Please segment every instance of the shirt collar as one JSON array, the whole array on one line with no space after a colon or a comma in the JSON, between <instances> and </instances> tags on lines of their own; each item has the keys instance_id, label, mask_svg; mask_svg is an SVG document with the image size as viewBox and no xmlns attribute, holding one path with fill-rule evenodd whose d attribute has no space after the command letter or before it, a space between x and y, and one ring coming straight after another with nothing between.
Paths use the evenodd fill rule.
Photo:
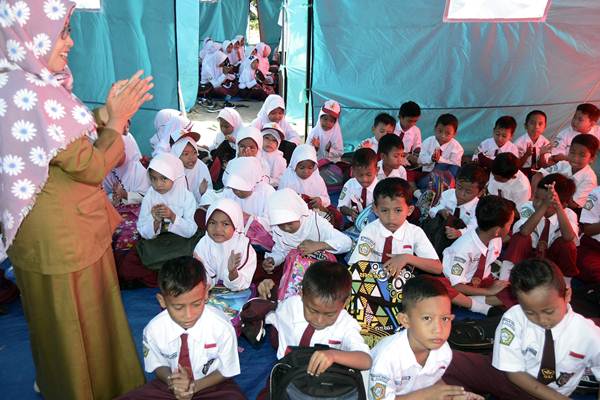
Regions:
<instances>
[{"instance_id":1,"label":"shirt collar","mask_svg":"<svg viewBox=\"0 0 600 400\"><path fill-rule=\"evenodd\" d=\"M475 228L469 230L470 234L472 237L473 242L476 246L482 255L487 256L488 247L482 242L478 235Z\"/></svg>"}]
</instances>

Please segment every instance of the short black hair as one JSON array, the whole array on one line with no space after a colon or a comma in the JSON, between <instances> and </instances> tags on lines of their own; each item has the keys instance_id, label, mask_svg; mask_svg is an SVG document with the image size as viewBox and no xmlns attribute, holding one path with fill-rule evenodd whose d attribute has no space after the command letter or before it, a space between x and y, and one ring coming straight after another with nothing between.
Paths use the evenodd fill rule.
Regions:
<instances>
[{"instance_id":1,"label":"short black hair","mask_svg":"<svg viewBox=\"0 0 600 400\"><path fill-rule=\"evenodd\" d=\"M484 168L473 162L470 162L463 165L457 172L456 181L464 181L477 184L479 189L482 190L485 186L488 181L488 175Z\"/></svg>"},{"instance_id":2,"label":"short black hair","mask_svg":"<svg viewBox=\"0 0 600 400\"><path fill-rule=\"evenodd\" d=\"M373 194L374 204L377 205L379 200L384 197L392 199L396 197L401 197L405 199L407 204L410 205L410 201L412 197L412 191L409 183L405 180L401 178L397 177L389 177L391 178L386 178L378 182L375 187Z\"/></svg>"},{"instance_id":3,"label":"short black hair","mask_svg":"<svg viewBox=\"0 0 600 400\"><path fill-rule=\"evenodd\" d=\"M302 280L302 296L311 296L319 298L331 303L340 301L345 302L351 293L352 278L347 268L343 265L339 263L330 261L317 261L308 268Z\"/></svg>"},{"instance_id":4,"label":"short black hair","mask_svg":"<svg viewBox=\"0 0 600 400\"><path fill-rule=\"evenodd\" d=\"M369 148L360 148L354 152L352 159L352 167L369 167L377 164L377 155L373 149Z\"/></svg>"},{"instance_id":5,"label":"short black hair","mask_svg":"<svg viewBox=\"0 0 600 400\"><path fill-rule=\"evenodd\" d=\"M206 272L202 262L191 256L182 256L165 262L158 274L158 282L162 294L176 297L180 295L188 292L201 283L207 284Z\"/></svg>"},{"instance_id":6,"label":"short black hair","mask_svg":"<svg viewBox=\"0 0 600 400\"><path fill-rule=\"evenodd\" d=\"M375 118L373 123L373 127L375 127L380 124L382 124L386 126L391 125L395 126L396 124L396 119L391 115L387 113L379 113Z\"/></svg>"},{"instance_id":7,"label":"short black hair","mask_svg":"<svg viewBox=\"0 0 600 400\"><path fill-rule=\"evenodd\" d=\"M586 147L593 157L595 156L598 150L599 146L599 142L597 138L593 135L589 134L578 134L572 139L571 146L574 144L578 144Z\"/></svg>"},{"instance_id":8,"label":"short black hair","mask_svg":"<svg viewBox=\"0 0 600 400\"><path fill-rule=\"evenodd\" d=\"M483 231L486 231L495 227L502 227L507 223L512 215L514 215L515 207L514 203L511 201L495 195L488 195L479 199L475 211L478 228Z\"/></svg>"},{"instance_id":9,"label":"short black hair","mask_svg":"<svg viewBox=\"0 0 600 400\"><path fill-rule=\"evenodd\" d=\"M420 301L435 297L443 296L450 299L447 289L441 281L434 277L425 275L421 275L410 279L405 283L402 289L402 311L406 313L417 305Z\"/></svg>"},{"instance_id":10,"label":"short black hair","mask_svg":"<svg viewBox=\"0 0 600 400\"><path fill-rule=\"evenodd\" d=\"M491 173L507 179L513 178L519 169L519 162L517 158L514 154L509 152L504 152L506 153L501 153L496 156L492 163Z\"/></svg>"},{"instance_id":11,"label":"short black hair","mask_svg":"<svg viewBox=\"0 0 600 400\"><path fill-rule=\"evenodd\" d=\"M459 130L458 129L458 121L457 117L452 114L448 113L439 116L437 120L436 119L435 128L439 125L447 126L449 125L454 127L455 131Z\"/></svg>"},{"instance_id":12,"label":"short black hair","mask_svg":"<svg viewBox=\"0 0 600 400\"><path fill-rule=\"evenodd\" d=\"M543 111L539 110L532 110L526 115L525 124L527 124L532 117L536 115L540 115L543 116L545 121L547 121L547 116Z\"/></svg>"},{"instance_id":13,"label":"short black hair","mask_svg":"<svg viewBox=\"0 0 600 400\"><path fill-rule=\"evenodd\" d=\"M518 263L512 268L509 279L512 292L516 297L519 292L527 293L534 289L544 286L548 286L556 289L559 294L564 297L566 293L566 285L563 274L558 266L553 262L547 259L531 258L522 261Z\"/></svg>"},{"instance_id":14,"label":"short black hair","mask_svg":"<svg viewBox=\"0 0 600 400\"><path fill-rule=\"evenodd\" d=\"M403 140L398 135L394 134L386 134L379 140L377 154L387 154L395 149L399 149L404 150Z\"/></svg>"},{"instance_id":15,"label":"short black hair","mask_svg":"<svg viewBox=\"0 0 600 400\"><path fill-rule=\"evenodd\" d=\"M398 113L399 118L408 117L419 117L421 114L421 109L419 105L415 102L413 101L407 101L401 105L399 111L399 115Z\"/></svg>"},{"instance_id":16,"label":"short black hair","mask_svg":"<svg viewBox=\"0 0 600 400\"><path fill-rule=\"evenodd\" d=\"M597 122L600 117L600 111L596 105L589 103L582 103L577 106L576 111L580 111L583 114L588 115L589 119L595 122Z\"/></svg>"},{"instance_id":17,"label":"short black hair","mask_svg":"<svg viewBox=\"0 0 600 400\"><path fill-rule=\"evenodd\" d=\"M506 116L502 116L496 120L494 127L494 129L510 129L511 131L511 136L515 132L517 125L515 118L509 115L504 115Z\"/></svg>"},{"instance_id":18,"label":"short black hair","mask_svg":"<svg viewBox=\"0 0 600 400\"><path fill-rule=\"evenodd\" d=\"M548 175L541 179L536 188L547 190L546 185L554 184L554 188L557 193L562 204L565 205L571 200L576 190L576 186L573 180L559 173L554 173Z\"/></svg>"}]
</instances>

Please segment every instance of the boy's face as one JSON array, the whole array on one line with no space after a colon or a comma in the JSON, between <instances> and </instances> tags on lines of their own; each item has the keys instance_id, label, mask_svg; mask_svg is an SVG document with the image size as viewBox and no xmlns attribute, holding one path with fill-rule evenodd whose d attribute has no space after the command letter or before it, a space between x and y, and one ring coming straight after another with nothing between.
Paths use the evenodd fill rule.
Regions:
<instances>
[{"instance_id":1,"label":"boy's face","mask_svg":"<svg viewBox=\"0 0 600 400\"><path fill-rule=\"evenodd\" d=\"M399 119L402 130L405 131L411 128L416 125L420 117L421 116L414 117L406 116L402 117L402 115Z\"/></svg>"},{"instance_id":2,"label":"boy's face","mask_svg":"<svg viewBox=\"0 0 600 400\"><path fill-rule=\"evenodd\" d=\"M580 111L576 111L571 123L573 129L580 133L588 133L592 128L595 124L595 121L592 121L587 114L585 114Z\"/></svg>"},{"instance_id":3,"label":"boy's face","mask_svg":"<svg viewBox=\"0 0 600 400\"><path fill-rule=\"evenodd\" d=\"M292 221L287 223L279 224L278 226L281 230L287 233L293 234L297 232L299 229L301 225L300 221Z\"/></svg>"},{"instance_id":4,"label":"boy's face","mask_svg":"<svg viewBox=\"0 0 600 400\"><path fill-rule=\"evenodd\" d=\"M278 143L274 136L270 134L267 134L263 136L263 150L268 153L273 152L278 149Z\"/></svg>"},{"instance_id":5,"label":"boy's face","mask_svg":"<svg viewBox=\"0 0 600 400\"><path fill-rule=\"evenodd\" d=\"M154 190L160 194L164 194L170 191L173 186L174 182L161 174L157 172L152 169L148 169L150 183Z\"/></svg>"},{"instance_id":6,"label":"boy's face","mask_svg":"<svg viewBox=\"0 0 600 400\"><path fill-rule=\"evenodd\" d=\"M525 129L530 137L536 139L543 134L546 127L546 119L543 115L537 114L533 114L528 120L525 125Z\"/></svg>"},{"instance_id":7,"label":"boy's face","mask_svg":"<svg viewBox=\"0 0 600 400\"><path fill-rule=\"evenodd\" d=\"M567 311L567 305L570 301L571 297L571 289L567 287L565 296L561 295L556 288L548 285L544 285L535 288L526 293L520 291L516 293L517 299L528 319L535 324L545 329L550 329L557 325L564 317Z\"/></svg>"},{"instance_id":8,"label":"boy's face","mask_svg":"<svg viewBox=\"0 0 600 400\"><path fill-rule=\"evenodd\" d=\"M512 139L513 131L510 129L496 127L498 128L494 128L493 133L493 137L495 142L498 147L502 147L504 145Z\"/></svg>"},{"instance_id":9,"label":"boy's face","mask_svg":"<svg viewBox=\"0 0 600 400\"><path fill-rule=\"evenodd\" d=\"M323 131L328 131L333 128L336 122L336 119L332 116L328 114L323 114L320 118L320 124Z\"/></svg>"},{"instance_id":10,"label":"boy's face","mask_svg":"<svg viewBox=\"0 0 600 400\"><path fill-rule=\"evenodd\" d=\"M258 146L257 144L253 139L249 138L243 138L238 144L238 146L239 156L244 157L254 157L257 155L258 151Z\"/></svg>"},{"instance_id":11,"label":"boy's face","mask_svg":"<svg viewBox=\"0 0 600 400\"><path fill-rule=\"evenodd\" d=\"M272 122L274 122L278 123L283 119L284 115L284 111L282 108L278 107L271 111L268 115L269 120Z\"/></svg>"},{"instance_id":12,"label":"boy's face","mask_svg":"<svg viewBox=\"0 0 600 400\"><path fill-rule=\"evenodd\" d=\"M447 340L449 336L452 322L454 316L451 312L451 304L450 299L446 296L437 296L424 299L419 301L405 313L400 313L400 321L408 330L408 337L410 345L414 353L439 349Z\"/></svg>"},{"instance_id":13,"label":"boy's face","mask_svg":"<svg viewBox=\"0 0 600 400\"><path fill-rule=\"evenodd\" d=\"M231 220L227 214L220 210L215 210L211 215L207 223L206 230L208 235L211 239L217 243L222 243L230 239L233 235L235 229Z\"/></svg>"},{"instance_id":14,"label":"boy's face","mask_svg":"<svg viewBox=\"0 0 600 400\"><path fill-rule=\"evenodd\" d=\"M590 152L587 147L577 143L572 143L568 152L567 159L572 168L573 172L574 173L584 168L592 163L594 159L593 155Z\"/></svg>"},{"instance_id":15,"label":"boy's face","mask_svg":"<svg viewBox=\"0 0 600 400\"><path fill-rule=\"evenodd\" d=\"M378 217L384 227L393 233L406 221L407 216L411 214L415 206L409 206L407 203L405 198L397 196L393 198L385 196L379 196L377 200L373 205L373 210Z\"/></svg>"},{"instance_id":16,"label":"boy's face","mask_svg":"<svg viewBox=\"0 0 600 400\"><path fill-rule=\"evenodd\" d=\"M317 330L322 330L334 324L345 304L343 301L329 301L326 299L311 295L306 295L302 294L303 310L304 317L307 322Z\"/></svg>"},{"instance_id":17,"label":"boy's face","mask_svg":"<svg viewBox=\"0 0 600 400\"><path fill-rule=\"evenodd\" d=\"M381 157L384 166L389 168L396 169L401 166L405 156L404 150L397 148L393 148L390 152L386 153L381 153Z\"/></svg>"},{"instance_id":18,"label":"boy's face","mask_svg":"<svg viewBox=\"0 0 600 400\"><path fill-rule=\"evenodd\" d=\"M184 329L189 329L194 326L203 313L208 297L208 289L205 283L201 282L189 291L178 296L174 296L167 294L157 293L156 297L161 307L164 309L166 308L172 320Z\"/></svg>"},{"instance_id":19,"label":"boy's face","mask_svg":"<svg viewBox=\"0 0 600 400\"><path fill-rule=\"evenodd\" d=\"M548 190L544 188L536 188L533 199L533 205L535 210L539 209L546 200L548 195ZM553 205L549 205L544 216L547 218L553 215L556 211Z\"/></svg>"},{"instance_id":20,"label":"boy's face","mask_svg":"<svg viewBox=\"0 0 600 400\"><path fill-rule=\"evenodd\" d=\"M456 183L455 192L457 200L457 205L461 205L467 203L477 197L481 194L482 190L476 182L470 182L463 180L457 180Z\"/></svg>"},{"instance_id":21,"label":"boy's face","mask_svg":"<svg viewBox=\"0 0 600 400\"><path fill-rule=\"evenodd\" d=\"M383 123L379 123L373 127L372 131L377 141L379 141L384 135L393 133L396 126L392 125L387 125Z\"/></svg>"},{"instance_id":22,"label":"boy's face","mask_svg":"<svg viewBox=\"0 0 600 400\"><path fill-rule=\"evenodd\" d=\"M456 135L456 131L452 125L445 125L439 124L435 126L435 136L439 144L443 145L451 141Z\"/></svg>"},{"instance_id":23,"label":"boy's face","mask_svg":"<svg viewBox=\"0 0 600 400\"><path fill-rule=\"evenodd\" d=\"M190 143L188 143L184 148L180 156L180 159L186 169L193 169L195 165L198 160L198 157L196 151Z\"/></svg>"},{"instance_id":24,"label":"boy's face","mask_svg":"<svg viewBox=\"0 0 600 400\"><path fill-rule=\"evenodd\" d=\"M497 237L499 237L503 239L508 235L511 229L511 227L514 221L515 216L514 212L513 212L510 217L506 224L505 224L499 229Z\"/></svg>"},{"instance_id":25,"label":"boy's face","mask_svg":"<svg viewBox=\"0 0 600 400\"><path fill-rule=\"evenodd\" d=\"M300 179L306 179L310 177L313 173L314 172L316 167L316 163L314 161L308 160L303 160L296 165L295 171L297 175Z\"/></svg>"},{"instance_id":26,"label":"boy's face","mask_svg":"<svg viewBox=\"0 0 600 400\"><path fill-rule=\"evenodd\" d=\"M233 126L228 122L222 118L218 118L220 129L224 136L227 136L233 133Z\"/></svg>"},{"instance_id":27,"label":"boy's face","mask_svg":"<svg viewBox=\"0 0 600 400\"><path fill-rule=\"evenodd\" d=\"M369 187L375 179L377 174L377 166L374 162L373 164L368 166L364 166L352 167L352 173L362 187L365 188Z\"/></svg>"}]
</instances>

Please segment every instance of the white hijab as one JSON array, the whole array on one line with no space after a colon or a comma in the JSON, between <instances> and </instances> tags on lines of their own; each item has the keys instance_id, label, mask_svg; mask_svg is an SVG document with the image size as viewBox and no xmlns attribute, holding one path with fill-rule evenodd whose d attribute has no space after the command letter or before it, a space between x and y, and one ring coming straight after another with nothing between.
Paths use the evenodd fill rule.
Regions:
<instances>
[{"instance_id":1,"label":"white hijab","mask_svg":"<svg viewBox=\"0 0 600 400\"><path fill-rule=\"evenodd\" d=\"M172 154L168 153L160 153L152 159L147 170L153 170L173 181L173 186L167 193L161 194L155 191L154 188L150 187L143 201L149 201L151 207L160 204L165 204L178 216L182 215L185 209L186 197L192 195L187 188L183 164L179 158Z\"/></svg>"},{"instance_id":2,"label":"white hijab","mask_svg":"<svg viewBox=\"0 0 600 400\"><path fill-rule=\"evenodd\" d=\"M264 124L271 122L268 116L270 112L277 108L281 108L285 111L286 107L285 106L285 102L282 97L276 94L270 94L265 100L262 106L257 115L257 119L260 120L260 124L261 128Z\"/></svg>"},{"instance_id":3,"label":"white hijab","mask_svg":"<svg viewBox=\"0 0 600 400\"><path fill-rule=\"evenodd\" d=\"M316 240L319 238L309 237L309 233L314 232L312 225L316 224L317 218L314 211L309 210L304 200L295 192L291 189L287 188L276 191L267 201L269 219L272 226L272 236L279 236L280 240L283 244L291 249L296 248L306 239ZM300 228L294 233L289 233L280 229L277 225L295 221L300 221Z\"/></svg>"},{"instance_id":4,"label":"white hijab","mask_svg":"<svg viewBox=\"0 0 600 400\"><path fill-rule=\"evenodd\" d=\"M202 66L202 71L203 81L214 79L220 77L223 73L223 69L220 65L227 59L227 55L226 55L221 51L217 51L211 56L206 58ZM210 77L210 79L207 78Z\"/></svg>"},{"instance_id":5,"label":"white hijab","mask_svg":"<svg viewBox=\"0 0 600 400\"><path fill-rule=\"evenodd\" d=\"M192 122L181 114L175 115L171 112L169 117L164 123L160 124L155 134L151 137L150 142L153 149L152 155L155 156L161 152L170 152L170 140L177 141L183 133L189 132L192 127ZM156 117L155 119L155 126L157 126Z\"/></svg>"},{"instance_id":6,"label":"white hijab","mask_svg":"<svg viewBox=\"0 0 600 400\"><path fill-rule=\"evenodd\" d=\"M123 140L125 149L125 159L121 165L113 169L103 181L104 190L108 193L112 193L112 185L116 182L120 182L126 192L135 192L145 194L150 186L146 168L141 164L140 159L142 155L135 139L131 133L127 131L127 134L123 136Z\"/></svg>"},{"instance_id":7,"label":"white hijab","mask_svg":"<svg viewBox=\"0 0 600 400\"><path fill-rule=\"evenodd\" d=\"M269 183L270 178L269 174L270 170L270 167L267 161L262 157L263 137L259 130L251 126L242 127L237 133L236 140L238 145L244 139L249 138L253 140L257 145L258 150L255 158L260 160L262 170L261 174L262 174L261 180L266 181L264 182ZM239 157L239 148L236 148L236 157Z\"/></svg>"},{"instance_id":8,"label":"white hijab","mask_svg":"<svg viewBox=\"0 0 600 400\"><path fill-rule=\"evenodd\" d=\"M317 165L317 157L315 148L309 144L303 144L296 147L293 152L289 165L281 177L279 184L281 188L290 188L302 195L328 197L325 183L319 172ZM311 176L305 179L301 179L296 173L295 169L299 163L306 160L315 162L315 168Z\"/></svg>"},{"instance_id":9,"label":"white hijab","mask_svg":"<svg viewBox=\"0 0 600 400\"><path fill-rule=\"evenodd\" d=\"M257 58L253 56L249 56L251 57L246 58L240 67L240 74L239 81L242 82L250 82L254 80L256 76L256 72L252 69L251 65L254 60L257 60Z\"/></svg>"},{"instance_id":10,"label":"white hijab","mask_svg":"<svg viewBox=\"0 0 600 400\"><path fill-rule=\"evenodd\" d=\"M256 56L259 60L259 64L258 69L266 76L269 72L270 65L268 57L271 52L270 46L260 41L255 47L257 51Z\"/></svg>"},{"instance_id":11,"label":"white hijab","mask_svg":"<svg viewBox=\"0 0 600 400\"><path fill-rule=\"evenodd\" d=\"M184 171L187 181L188 189L195 197L197 204L200 204L202 195L200 192L200 185L203 179L206 179L208 184L207 190L212 188L212 184L209 171L206 165L201 160L197 160L196 163L192 169L186 169L184 166ZM193 148L198 155L197 144L190 136L185 136L173 144L171 149L171 153L180 158L186 146L190 144Z\"/></svg>"},{"instance_id":12,"label":"white hijab","mask_svg":"<svg viewBox=\"0 0 600 400\"><path fill-rule=\"evenodd\" d=\"M232 134L235 139L237 137L237 133L243 126L243 122L241 117L238 111L233 108L226 107L219 112L217 118L221 118L228 122L233 128ZM225 135L219 130L215 138L214 144L211 149L218 147L225 139ZM229 142L230 146L234 149L236 149L236 144Z\"/></svg>"},{"instance_id":13,"label":"white hijab","mask_svg":"<svg viewBox=\"0 0 600 400\"><path fill-rule=\"evenodd\" d=\"M311 133L312 137L318 138L320 142L319 151L320 155L319 153L319 158L325 158L325 154L324 150L334 137L342 137L341 128L339 122L339 114L334 125L330 130L324 131L320 123L320 119L322 115L327 114L323 109L323 108L334 104L337 105L337 109L339 109L339 103L333 100L328 100L320 111L318 116L319 120L316 124L312 129Z\"/></svg>"}]
</instances>

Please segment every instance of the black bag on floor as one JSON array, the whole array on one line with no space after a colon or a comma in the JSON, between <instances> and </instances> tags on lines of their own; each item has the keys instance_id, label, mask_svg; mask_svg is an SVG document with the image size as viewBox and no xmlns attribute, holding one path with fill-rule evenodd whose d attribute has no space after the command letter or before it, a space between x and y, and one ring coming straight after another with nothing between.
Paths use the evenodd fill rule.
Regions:
<instances>
[{"instance_id":1,"label":"black bag on floor","mask_svg":"<svg viewBox=\"0 0 600 400\"><path fill-rule=\"evenodd\" d=\"M440 259L443 257L443 251L453 243L457 239L447 239L445 227L449 226L456 229L462 229L466 227L465 223L462 220L450 215L447 220L438 214L433 218L425 218L420 226L430 240Z\"/></svg>"},{"instance_id":2,"label":"black bag on floor","mask_svg":"<svg viewBox=\"0 0 600 400\"><path fill-rule=\"evenodd\" d=\"M479 320L470 320L470 319L453 322L451 331L448 342L453 349L470 352L490 352L493 350L494 338L496 329L502 317L501 314L497 316L489 317Z\"/></svg>"},{"instance_id":3,"label":"black bag on floor","mask_svg":"<svg viewBox=\"0 0 600 400\"><path fill-rule=\"evenodd\" d=\"M334 364L318 377L308 375L306 371L310 358L315 351L328 349L328 346L319 345L314 347L290 347L291 352L276 363L271 372L270 379L270 400L308 400L312 399L319 400L367 400L361 372L338 364Z\"/></svg>"}]
</instances>

